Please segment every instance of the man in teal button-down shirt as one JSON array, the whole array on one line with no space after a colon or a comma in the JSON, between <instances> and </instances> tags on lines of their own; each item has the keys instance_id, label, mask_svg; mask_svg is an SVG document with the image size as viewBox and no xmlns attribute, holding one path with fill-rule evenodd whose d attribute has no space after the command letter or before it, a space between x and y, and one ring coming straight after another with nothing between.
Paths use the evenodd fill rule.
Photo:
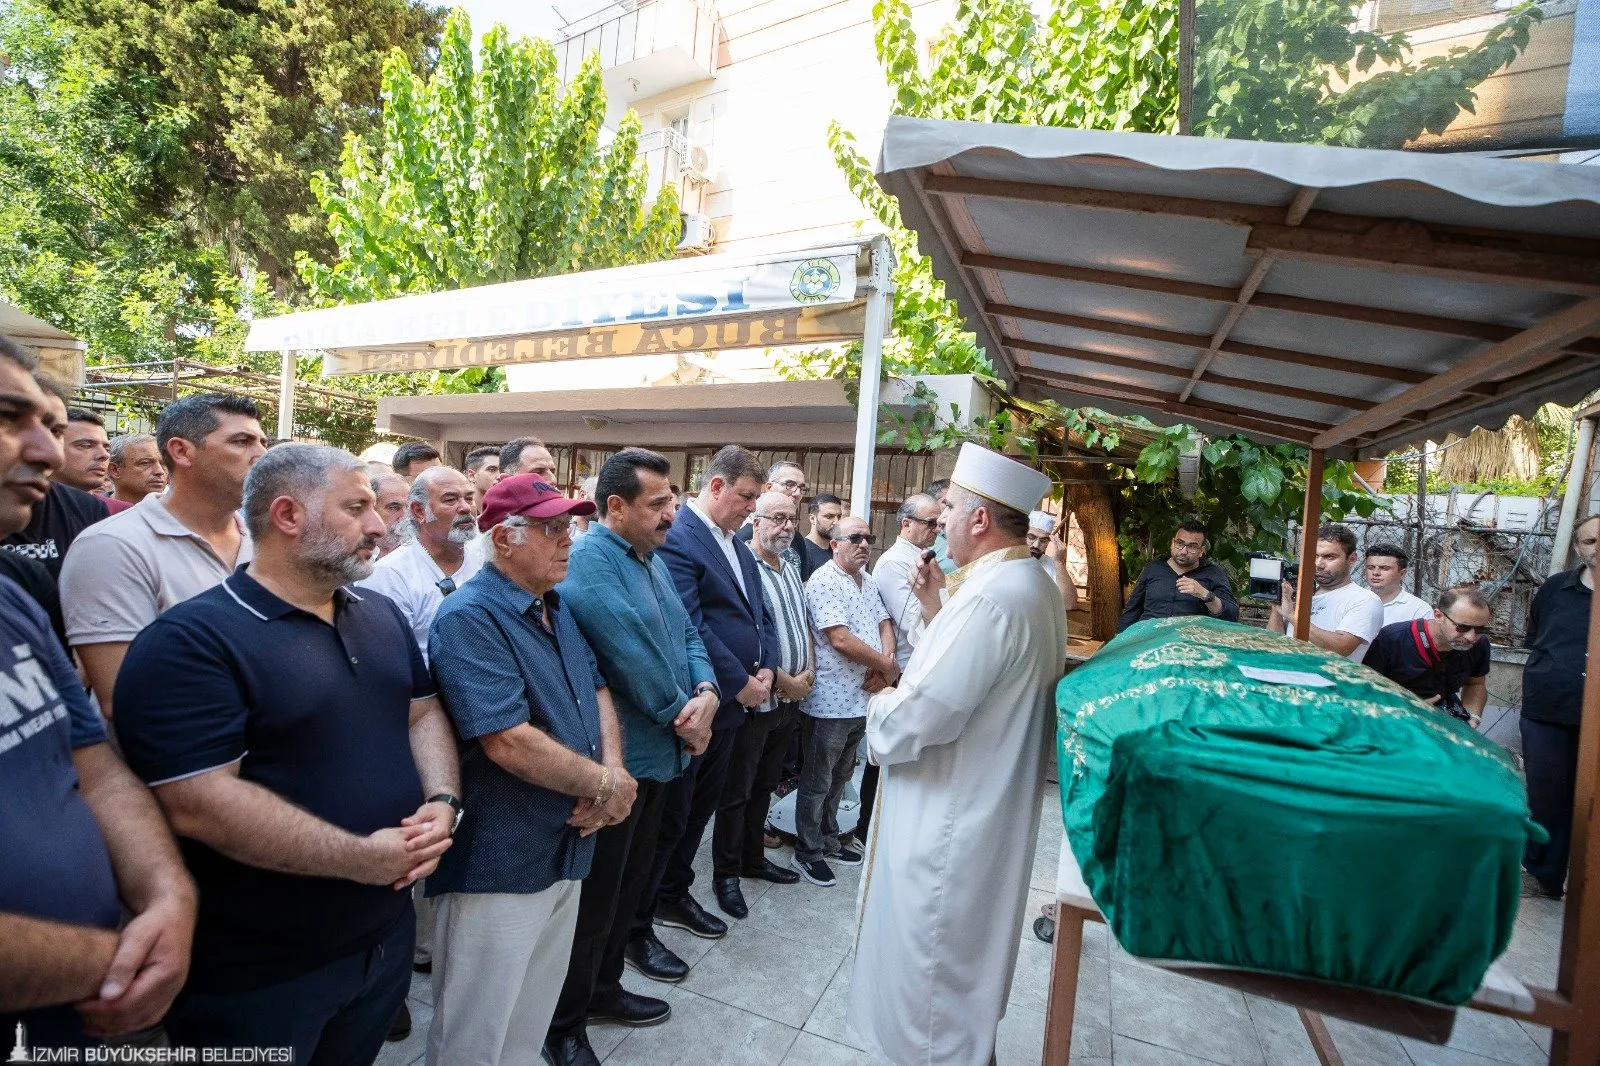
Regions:
<instances>
[{"instance_id":1,"label":"man in teal button-down shirt","mask_svg":"<svg viewBox=\"0 0 1600 1066\"><path fill-rule=\"evenodd\" d=\"M691 756L705 748L720 700L710 659L662 560L654 554L670 528L675 507L668 461L656 452L630 447L609 458L599 473L595 496L600 518L572 548L567 577L557 589L592 650L613 697L623 729L626 770L638 781L638 794L628 820L598 831L590 875L584 882L569 968L546 1043L553 1063L581 1063L588 1048L585 1026L589 1020L616 1020L631 1025L657 1024L671 1013L665 1002L627 992L619 985L626 950L655 969L687 967L659 942L628 945L629 927L650 876L668 783L679 776Z\"/></svg>"}]
</instances>

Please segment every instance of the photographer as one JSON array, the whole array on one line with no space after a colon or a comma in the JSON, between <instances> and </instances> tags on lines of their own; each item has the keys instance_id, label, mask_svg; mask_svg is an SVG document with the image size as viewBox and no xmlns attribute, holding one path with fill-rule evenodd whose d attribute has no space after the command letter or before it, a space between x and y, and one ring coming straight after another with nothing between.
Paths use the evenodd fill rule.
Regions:
<instances>
[{"instance_id":1,"label":"photographer","mask_svg":"<svg viewBox=\"0 0 1600 1066\"><path fill-rule=\"evenodd\" d=\"M1431 618L1404 621L1383 627L1368 649L1364 663L1426 701L1477 728L1487 699L1486 679L1490 668L1490 648L1486 633L1493 617L1489 605L1475 585L1452 587L1441 594Z\"/></svg>"}]
</instances>

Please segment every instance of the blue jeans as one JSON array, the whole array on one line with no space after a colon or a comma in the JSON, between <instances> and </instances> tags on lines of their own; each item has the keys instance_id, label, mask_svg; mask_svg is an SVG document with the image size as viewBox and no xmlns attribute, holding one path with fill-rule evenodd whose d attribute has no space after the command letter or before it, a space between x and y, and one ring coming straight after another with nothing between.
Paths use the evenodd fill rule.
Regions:
<instances>
[{"instance_id":1,"label":"blue jeans","mask_svg":"<svg viewBox=\"0 0 1600 1066\"><path fill-rule=\"evenodd\" d=\"M370 1066L380 1050L409 989L415 928L413 913L409 908L375 947L336 960L290 980L239 994L212 994L190 987L179 998L164 1023L175 1047L293 1047L293 1062L301 1066Z\"/></svg>"},{"instance_id":2,"label":"blue jeans","mask_svg":"<svg viewBox=\"0 0 1600 1066\"><path fill-rule=\"evenodd\" d=\"M837 719L815 718L807 716L801 725L805 735L804 764L796 801L796 837L795 856L801 863L809 863L840 852L837 812L844 790L852 775L859 745L865 730L865 717Z\"/></svg>"}]
</instances>

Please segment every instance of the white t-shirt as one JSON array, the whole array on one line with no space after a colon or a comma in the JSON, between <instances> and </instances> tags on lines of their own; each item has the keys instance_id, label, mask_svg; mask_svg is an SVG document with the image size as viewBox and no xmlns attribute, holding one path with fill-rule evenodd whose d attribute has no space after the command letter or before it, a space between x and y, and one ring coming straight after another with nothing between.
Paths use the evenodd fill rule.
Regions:
<instances>
[{"instance_id":1,"label":"white t-shirt","mask_svg":"<svg viewBox=\"0 0 1600 1066\"><path fill-rule=\"evenodd\" d=\"M1420 598L1402 589L1391 600L1384 604L1384 625L1390 625L1398 622L1432 618L1434 612L1432 607Z\"/></svg>"},{"instance_id":2,"label":"white t-shirt","mask_svg":"<svg viewBox=\"0 0 1600 1066\"><path fill-rule=\"evenodd\" d=\"M842 719L866 716L869 695L861 688L869 668L848 659L833 648L823 631L844 624L850 633L873 649L881 650L881 622L890 617L875 580L865 569L860 571L860 586L833 561L814 572L805 587L815 633L816 679L810 694L802 704L802 712L814 718Z\"/></svg>"},{"instance_id":3,"label":"white t-shirt","mask_svg":"<svg viewBox=\"0 0 1600 1066\"><path fill-rule=\"evenodd\" d=\"M1362 642L1346 656L1356 662L1362 661L1368 646L1384 624L1383 602L1370 590L1354 583L1348 583L1337 590L1316 592L1313 597L1311 611L1311 625L1328 631L1342 632L1357 636Z\"/></svg>"},{"instance_id":4,"label":"white t-shirt","mask_svg":"<svg viewBox=\"0 0 1600 1066\"><path fill-rule=\"evenodd\" d=\"M378 591L394 601L410 624L424 661L428 662L428 642L431 625L445 595L438 585L446 576L418 540L412 540L380 558L370 576L357 583L358 587ZM457 589L478 572L482 564L476 552L467 552L460 567L449 577Z\"/></svg>"}]
</instances>

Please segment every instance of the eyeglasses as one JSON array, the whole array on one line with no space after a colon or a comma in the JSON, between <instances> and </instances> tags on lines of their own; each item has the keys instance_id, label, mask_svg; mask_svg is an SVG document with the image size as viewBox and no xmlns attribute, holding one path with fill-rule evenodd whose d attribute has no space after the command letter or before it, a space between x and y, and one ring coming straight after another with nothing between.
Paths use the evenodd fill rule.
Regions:
<instances>
[{"instance_id":1,"label":"eyeglasses","mask_svg":"<svg viewBox=\"0 0 1600 1066\"><path fill-rule=\"evenodd\" d=\"M804 494L808 488L808 484L804 481L798 482L788 479L773 482L774 487L788 492Z\"/></svg>"},{"instance_id":2,"label":"eyeglasses","mask_svg":"<svg viewBox=\"0 0 1600 1066\"><path fill-rule=\"evenodd\" d=\"M452 577L447 576L435 583L436 587L443 596L447 596L457 590L457 586Z\"/></svg>"},{"instance_id":3,"label":"eyeglasses","mask_svg":"<svg viewBox=\"0 0 1600 1066\"><path fill-rule=\"evenodd\" d=\"M1204 550L1204 543L1194 543L1175 540L1171 544L1171 549L1176 552L1182 551L1187 552L1199 552Z\"/></svg>"},{"instance_id":4,"label":"eyeglasses","mask_svg":"<svg viewBox=\"0 0 1600 1066\"><path fill-rule=\"evenodd\" d=\"M794 525L798 522L795 515L756 515L756 519L781 526L786 525Z\"/></svg>"},{"instance_id":5,"label":"eyeglasses","mask_svg":"<svg viewBox=\"0 0 1600 1066\"><path fill-rule=\"evenodd\" d=\"M938 518L926 518L915 516L908 516L905 520L921 524L934 529L938 524Z\"/></svg>"},{"instance_id":6,"label":"eyeglasses","mask_svg":"<svg viewBox=\"0 0 1600 1066\"><path fill-rule=\"evenodd\" d=\"M840 537L834 538L835 540L846 541L854 545L859 545L864 543L870 546L875 544L877 539L875 535L870 533L854 533Z\"/></svg>"},{"instance_id":7,"label":"eyeglasses","mask_svg":"<svg viewBox=\"0 0 1600 1066\"><path fill-rule=\"evenodd\" d=\"M1470 632L1476 634L1484 634L1490 629L1492 624L1478 625L1467 625L1459 622L1445 612L1441 610L1440 614L1449 621L1456 630L1463 632Z\"/></svg>"},{"instance_id":8,"label":"eyeglasses","mask_svg":"<svg viewBox=\"0 0 1600 1066\"><path fill-rule=\"evenodd\" d=\"M570 519L564 517L556 519L547 520L540 522L531 522L527 528L539 530L546 538L555 539L570 533Z\"/></svg>"}]
</instances>

